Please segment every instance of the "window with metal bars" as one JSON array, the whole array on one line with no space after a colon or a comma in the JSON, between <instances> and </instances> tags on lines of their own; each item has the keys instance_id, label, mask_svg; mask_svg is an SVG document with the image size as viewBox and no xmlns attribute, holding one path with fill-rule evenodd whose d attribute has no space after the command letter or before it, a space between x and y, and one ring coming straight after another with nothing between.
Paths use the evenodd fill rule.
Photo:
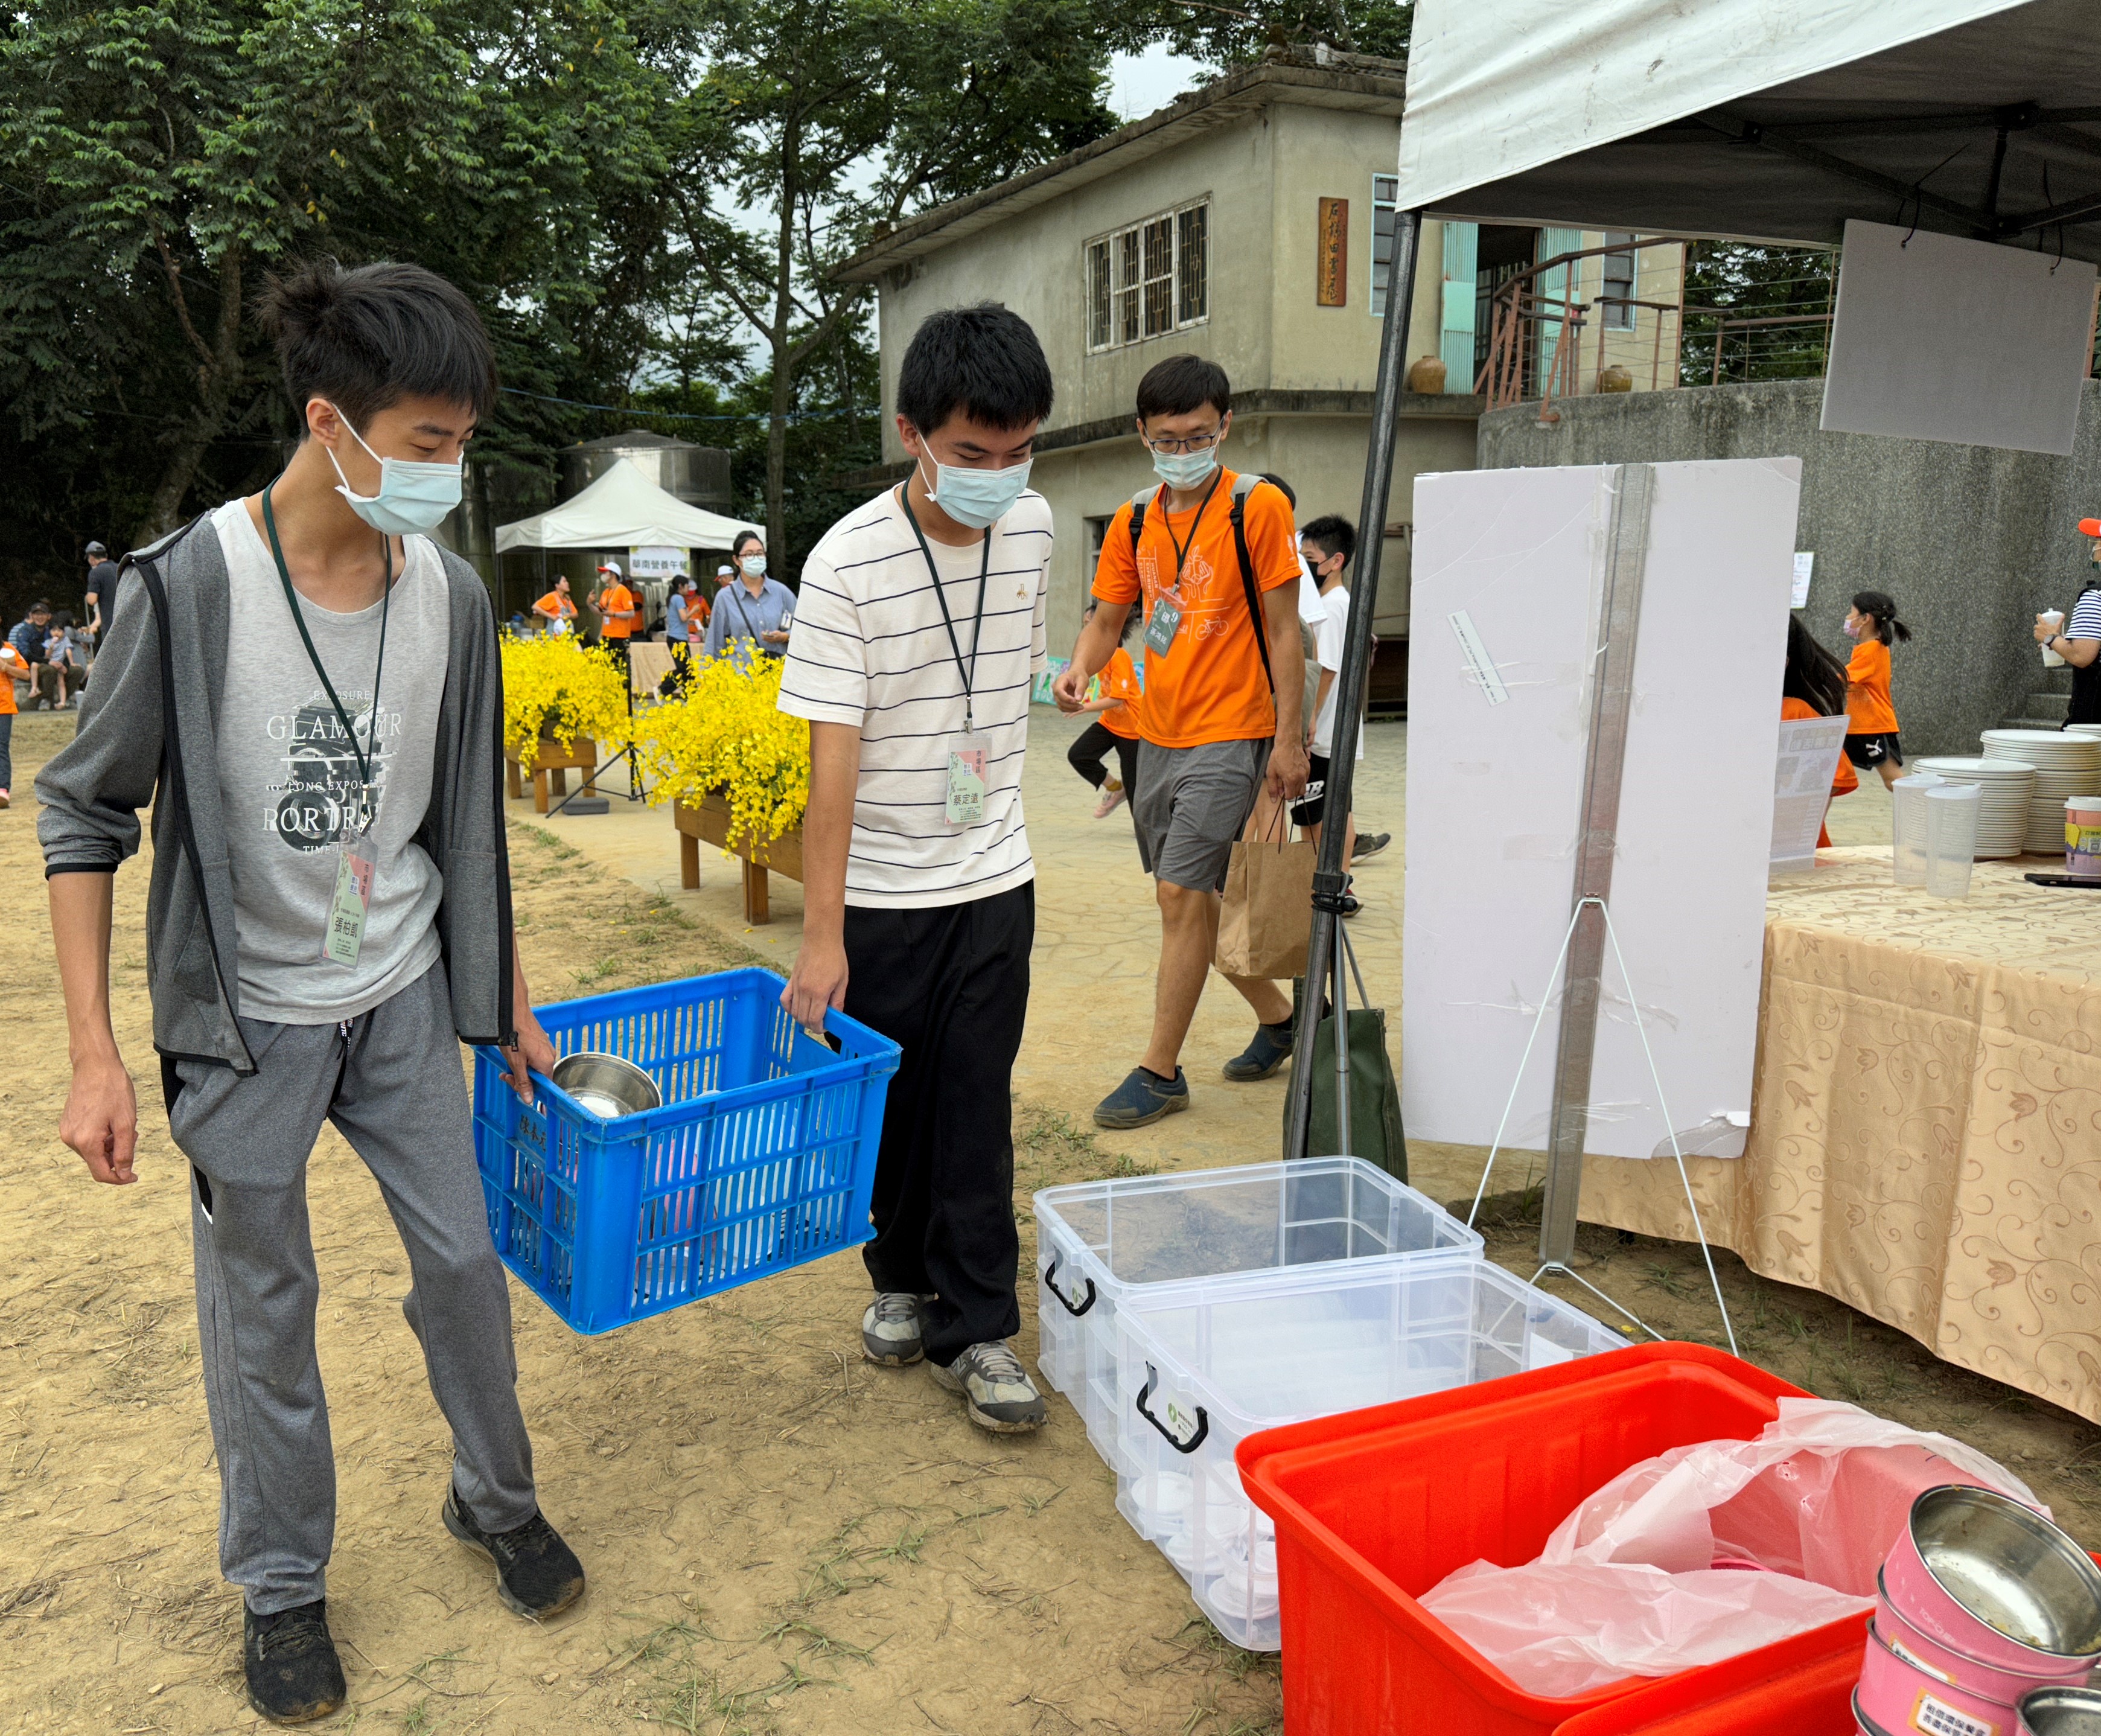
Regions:
<instances>
[{"instance_id":1,"label":"window with metal bars","mask_svg":"<svg viewBox=\"0 0 2101 1736\"><path fill-rule=\"evenodd\" d=\"M1396 224L1398 177L1391 175L1373 175L1372 189L1373 237L1371 252L1369 310L1373 317L1383 317L1392 258Z\"/></svg>"},{"instance_id":2,"label":"window with metal bars","mask_svg":"<svg viewBox=\"0 0 2101 1736\"><path fill-rule=\"evenodd\" d=\"M1085 246L1087 340L1090 350L1102 350L1133 343L1201 324L1208 319L1208 201L1205 199L1088 241Z\"/></svg>"},{"instance_id":3,"label":"window with metal bars","mask_svg":"<svg viewBox=\"0 0 2101 1736\"><path fill-rule=\"evenodd\" d=\"M1638 256L1630 244L1626 250L1602 255L1603 275L1601 315L1604 330L1630 331L1636 328L1636 310L1631 303L1635 293ZM1636 238L1631 232L1608 232L1604 234L1607 246L1632 243Z\"/></svg>"}]
</instances>

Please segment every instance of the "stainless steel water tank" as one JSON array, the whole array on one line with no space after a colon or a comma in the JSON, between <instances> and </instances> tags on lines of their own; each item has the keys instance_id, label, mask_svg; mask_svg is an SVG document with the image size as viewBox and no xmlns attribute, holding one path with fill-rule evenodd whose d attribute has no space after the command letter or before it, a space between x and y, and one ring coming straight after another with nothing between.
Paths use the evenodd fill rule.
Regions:
<instances>
[{"instance_id":1,"label":"stainless steel water tank","mask_svg":"<svg viewBox=\"0 0 2101 1736\"><path fill-rule=\"evenodd\" d=\"M604 475L611 464L623 459L631 463L653 483L688 504L724 516L732 516L731 454L723 449L701 446L638 428L565 447L560 453L561 479L558 498L567 501Z\"/></svg>"}]
</instances>

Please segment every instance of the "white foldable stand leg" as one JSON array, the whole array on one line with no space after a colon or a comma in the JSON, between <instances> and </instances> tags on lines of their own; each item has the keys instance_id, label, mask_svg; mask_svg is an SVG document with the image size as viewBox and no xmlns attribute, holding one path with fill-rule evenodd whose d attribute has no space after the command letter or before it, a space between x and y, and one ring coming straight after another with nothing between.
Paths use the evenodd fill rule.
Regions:
<instances>
[{"instance_id":1,"label":"white foldable stand leg","mask_svg":"<svg viewBox=\"0 0 2101 1736\"><path fill-rule=\"evenodd\" d=\"M1612 507L1581 821L1577 840L1571 919L1555 970L1559 977L1565 963L1550 1111L1547 1168L1542 1197L1539 1277L1555 1270L1569 1277L1649 1331L1646 1324L1571 1269L1606 943L1620 956L1609 906L1640 610L1656 476L1649 465L1621 466ZM1689 1202L1690 1187L1631 982L1626 985ZM1692 1216L1732 1353L1736 1346L1696 1207ZM1554 985L1551 980L1519 1065L1520 1082ZM1491 1169L1510 1114L1507 1106L1488 1160Z\"/></svg>"}]
</instances>

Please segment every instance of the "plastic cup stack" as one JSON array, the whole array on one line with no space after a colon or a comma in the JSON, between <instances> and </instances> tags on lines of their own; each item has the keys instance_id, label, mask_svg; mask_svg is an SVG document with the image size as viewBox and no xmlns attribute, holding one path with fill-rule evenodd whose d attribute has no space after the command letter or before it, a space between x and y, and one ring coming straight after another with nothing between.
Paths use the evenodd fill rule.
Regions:
<instances>
[{"instance_id":1,"label":"plastic cup stack","mask_svg":"<svg viewBox=\"0 0 2101 1736\"><path fill-rule=\"evenodd\" d=\"M2064 666L2065 659L2046 644L2041 647L2043 664L2047 669ZM2064 618L2063 612L2058 610L2041 612L2040 619L2050 626L2053 637L2061 630Z\"/></svg>"},{"instance_id":2,"label":"plastic cup stack","mask_svg":"<svg viewBox=\"0 0 2101 1736\"><path fill-rule=\"evenodd\" d=\"M1927 876L1926 794L1943 782L1937 775L1920 771L1899 779L1893 786L1894 882L1900 885L1925 885Z\"/></svg>"},{"instance_id":3,"label":"plastic cup stack","mask_svg":"<svg viewBox=\"0 0 2101 1736\"><path fill-rule=\"evenodd\" d=\"M1968 897L1973 870L1980 791L1976 785L1943 784L1925 792L1926 868L1926 888L1930 895L1950 900Z\"/></svg>"}]
</instances>

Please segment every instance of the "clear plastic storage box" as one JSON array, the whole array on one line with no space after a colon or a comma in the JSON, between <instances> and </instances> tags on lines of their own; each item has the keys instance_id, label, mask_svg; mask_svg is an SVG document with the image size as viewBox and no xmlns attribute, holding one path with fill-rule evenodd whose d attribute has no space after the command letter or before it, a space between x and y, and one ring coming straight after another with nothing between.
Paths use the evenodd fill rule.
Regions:
<instances>
[{"instance_id":1,"label":"clear plastic storage box","mask_svg":"<svg viewBox=\"0 0 2101 1736\"><path fill-rule=\"evenodd\" d=\"M1323 1263L1480 1256L1483 1238L1423 1196L1361 1158L1334 1157L1075 1185L1046 1190L1033 1196L1038 1234L1039 1366L1045 1378L1081 1412L1090 1440L1106 1462L1116 1468L1117 1314L1126 1299L1201 1280L1226 1280Z\"/></svg>"},{"instance_id":2,"label":"clear plastic storage box","mask_svg":"<svg viewBox=\"0 0 2101 1736\"><path fill-rule=\"evenodd\" d=\"M1583 1313L1481 1258L1275 1273L1258 1283L1194 1284L1150 1295L1126 1295L1118 1316L1118 1508L1142 1536L1156 1543L1189 1582L1198 1605L1228 1641L1251 1650L1276 1650L1281 1644L1274 1523L1245 1496L1233 1455L1242 1437L1264 1428L1409 1398L1626 1347L1626 1340Z\"/></svg>"}]
</instances>

